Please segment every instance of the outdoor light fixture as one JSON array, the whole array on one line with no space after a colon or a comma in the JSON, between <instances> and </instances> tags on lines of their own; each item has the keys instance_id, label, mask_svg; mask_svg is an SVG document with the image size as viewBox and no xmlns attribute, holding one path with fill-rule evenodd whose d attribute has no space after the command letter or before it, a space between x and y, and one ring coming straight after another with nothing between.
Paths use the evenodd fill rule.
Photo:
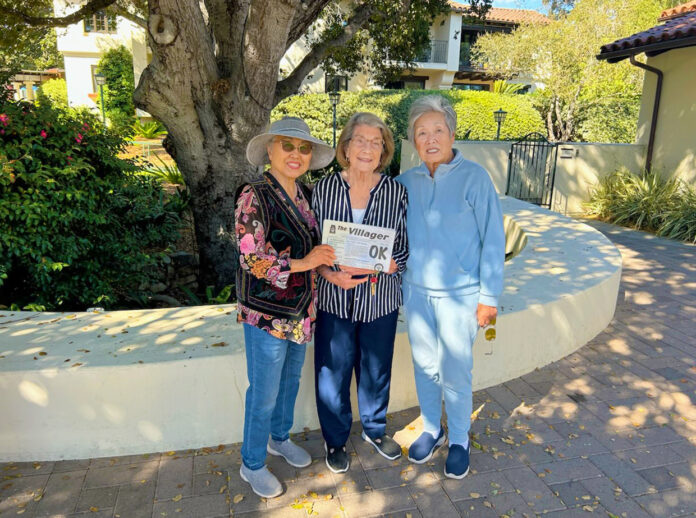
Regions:
<instances>
[{"instance_id":1,"label":"outdoor light fixture","mask_svg":"<svg viewBox=\"0 0 696 518\"><path fill-rule=\"evenodd\" d=\"M335 90L329 92L329 99L332 106L333 114L333 147L336 148L336 112L337 106L340 101L340 92Z\"/></svg>"},{"instance_id":2,"label":"outdoor light fixture","mask_svg":"<svg viewBox=\"0 0 696 518\"><path fill-rule=\"evenodd\" d=\"M105 128L105 111L104 104L103 87L106 82L106 77L100 73L96 73L94 76L95 83L99 86L100 98L101 109L102 115L102 121Z\"/></svg>"},{"instance_id":3,"label":"outdoor light fixture","mask_svg":"<svg viewBox=\"0 0 696 518\"><path fill-rule=\"evenodd\" d=\"M500 131L502 123L504 122L507 114L508 113L501 108L498 110L493 112L494 116L494 119L497 124L497 131L496 140L500 140Z\"/></svg>"}]
</instances>

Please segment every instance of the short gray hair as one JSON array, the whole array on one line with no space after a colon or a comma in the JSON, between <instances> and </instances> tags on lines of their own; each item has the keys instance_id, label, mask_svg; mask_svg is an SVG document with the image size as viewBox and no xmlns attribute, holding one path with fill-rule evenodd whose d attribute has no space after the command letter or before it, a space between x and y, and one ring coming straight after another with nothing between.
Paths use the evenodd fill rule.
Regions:
<instances>
[{"instance_id":1,"label":"short gray hair","mask_svg":"<svg viewBox=\"0 0 696 518\"><path fill-rule=\"evenodd\" d=\"M408 126L408 140L414 145L414 127L418 118L429 112L435 112L442 113L451 135L455 135L457 124L457 116L449 101L444 96L432 94L421 97L412 103L409 111Z\"/></svg>"}]
</instances>

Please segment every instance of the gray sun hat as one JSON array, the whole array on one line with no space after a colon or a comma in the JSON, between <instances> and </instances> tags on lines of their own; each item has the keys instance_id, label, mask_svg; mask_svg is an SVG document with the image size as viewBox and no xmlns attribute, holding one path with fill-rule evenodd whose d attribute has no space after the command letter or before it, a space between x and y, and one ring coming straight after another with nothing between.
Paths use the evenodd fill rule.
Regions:
<instances>
[{"instance_id":1,"label":"gray sun hat","mask_svg":"<svg viewBox=\"0 0 696 518\"><path fill-rule=\"evenodd\" d=\"M293 138L301 139L309 142L313 145L312 156L309 166L309 170L320 169L329 165L335 156L335 150L325 142L312 136L308 126L302 119L295 117L285 117L272 123L267 132L259 135L251 139L246 148L246 156L248 161L255 166L262 166L270 162L267 151L267 146L275 136L283 136Z\"/></svg>"}]
</instances>

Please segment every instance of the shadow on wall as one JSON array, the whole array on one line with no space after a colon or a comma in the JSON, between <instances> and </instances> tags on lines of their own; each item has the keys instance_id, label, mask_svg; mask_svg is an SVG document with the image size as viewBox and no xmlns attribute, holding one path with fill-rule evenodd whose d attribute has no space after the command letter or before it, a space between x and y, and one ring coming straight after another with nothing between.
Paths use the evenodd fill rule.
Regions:
<instances>
[{"instance_id":1,"label":"shadow on wall","mask_svg":"<svg viewBox=\"0 0 696 518\"><path fill-rule=\"evenodd\" d=\"M627 168L630 172L639 173L644 167L645 146L640 144L562 143L558 145L566 152L560 154L557 163L553 197L553 210L568 215L584 214L583 203L589 200L590 189L597 184L600 178L620 168ZM476 162L486 168L498 192L503 195L506 189L510 148L513 142L505 141L456 141L455 146L466 159ZM419 164L420 160L413 146L408 141L403 141L401 162L402 172Z\"/></svg>"}]
</instances>

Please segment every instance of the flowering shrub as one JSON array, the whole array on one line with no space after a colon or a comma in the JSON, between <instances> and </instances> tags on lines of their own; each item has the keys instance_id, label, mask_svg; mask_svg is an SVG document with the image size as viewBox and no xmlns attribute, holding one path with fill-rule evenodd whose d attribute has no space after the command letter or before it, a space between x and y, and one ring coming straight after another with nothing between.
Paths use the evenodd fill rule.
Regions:
<instances>
[{"instance_id":1,"label":"flowering shrub","mask_svg":"<svg viewBox=\"0 0 696 518\"><path fill-rule=\"evenodd\" d=\"M181 197L166 195L156 180L132 174L134 166L116 157L124 142L116 134L104 132L97 119L87 113L0 99L0 304L8 306L14 303L22 307L56 309L80 309L90 305L119 306L130 296L137 296L138 286L148 279L147 273L160 259L167 246L178 237L179 216L185 205Z\"/></svg>"}]
</instances>

